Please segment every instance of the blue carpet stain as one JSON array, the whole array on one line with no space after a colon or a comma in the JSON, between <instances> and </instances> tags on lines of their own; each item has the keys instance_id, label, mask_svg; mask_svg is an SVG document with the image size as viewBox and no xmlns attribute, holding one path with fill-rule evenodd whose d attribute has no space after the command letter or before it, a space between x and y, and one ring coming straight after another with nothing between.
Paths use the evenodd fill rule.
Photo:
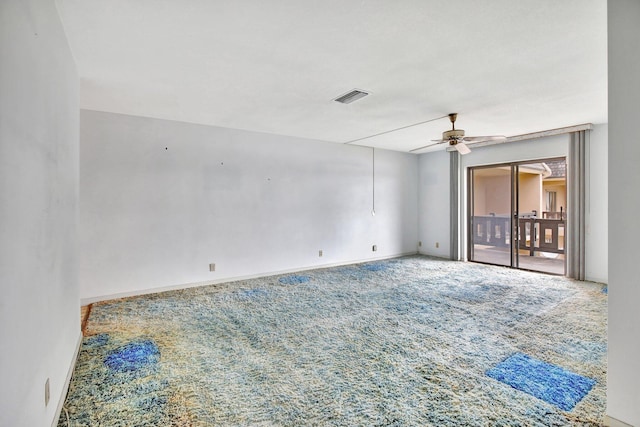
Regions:
<instances>
[{"instance_id":1,"label":"blue carpet stain","mask_svg":"<svg viewBox=\"0 0 640 427\"><path fill-rule=\"evenodd\" d=\"M521 353L515 353L485 373L490 377L556 406L565 411L570 411L591 389L595 383L593 379L576 374L555 365L549 364Z\"/></svg>"},{"instance_id":2,"label":"blue carpet stain","mask_svg":"<svg viewBox=\"0 0 640 427\"><path fill-rule=\"evenodd\" d=\"M255 297L266 296L268 293L268 291L263 289L248 289L250 290L246 290L242 291L242 296L243 296L251 298Z\"/></svg>"},{"instance_id":3,"label":"blue carpet stain","mask_svg":"<svg viewBox=\"0 0 640 427\"><path fill-rule=\"evenodd\" d=\"M280 283L289 285L306 283L310 280L310 276L298 275L291 275L289 276L281 277L279 280Z\"/></svg>"},{"instance_id":4,"label":"blue carpet stain","mask_svg":"<svg viewBox=\"0 0 640 427\"><path fill-rule=\"evenodd\" d=\"M387 269L387 266L383 263L372 263L370 264L366 264L362 267L365 269L373 272L382 271Z\"/></svg>"},{"instance_id":5,"label":"blue carpet stain","mask_svg":"<svg viewBox=\"0 0 640 427\"><path fill-rule=\"evenodd\" d=\"M606 286L602 288L602 293L607 294L608 294L608 287Z\"/></svg>"},{"instance_id":6,"label":"blue carpet stain","mask_svg":"<svg viewBox=\"0 0 640 427\"><path fill-rule=\"evenodd\" d=\"M150 340L144 340L127 344L117 349L105 358L104 363L107 367L113 371L122 372L135 371L147 365L159 362L160 352L156 344Z\"/></svg>"}]
</instances>

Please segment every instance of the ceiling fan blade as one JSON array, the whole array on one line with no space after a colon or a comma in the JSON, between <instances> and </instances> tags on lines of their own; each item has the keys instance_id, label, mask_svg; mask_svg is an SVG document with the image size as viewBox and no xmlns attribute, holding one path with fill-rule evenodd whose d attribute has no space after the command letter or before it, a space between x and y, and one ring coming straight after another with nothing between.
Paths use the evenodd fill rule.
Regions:
<instances>
[{"instance_id":1,"label":"ceiling fan blade","mask_svg":"<svg viewBox=\"0 0 640 427\"><path fill-rule=\"evenodd\" d=\"M411 150L408 152L415 152L424 149L441 144L448 142L449 141L440 140L436 140L434 141L439 141L428 145L427 145L417 148Z\"/></svg>"},{"instance_id":2,"label":"ceiling fan blade","mask_svg":"<svg viewBox=\"0 0 640 427\"><path fill-rule=\"evenodd\" d=\"M465 155L470 153L471 151L469 147L463 142L459 142L456 144L452 146L462 155Z\"/></svg>"},{"instance_id":3,"label":"ceiling fan blade","mask_svg":"<svg viewBox=\"0 0 640 427\"><path fill-rule=\"evenodd\" d=\"M499 136L495 135L497 136L485 136L465 137L463 138L464 142L469 143L474 143L490 141L497 141L506 139L506 137L504 136Z\"/></svg>"}]
</instances>

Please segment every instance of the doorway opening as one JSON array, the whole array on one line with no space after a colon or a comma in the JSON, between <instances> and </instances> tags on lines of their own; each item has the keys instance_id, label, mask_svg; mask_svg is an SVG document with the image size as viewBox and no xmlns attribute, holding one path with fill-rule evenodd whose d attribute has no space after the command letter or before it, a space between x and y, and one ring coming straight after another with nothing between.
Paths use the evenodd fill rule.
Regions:
<instances>
[{"instance_id":1,"label":"doorway opening","mask_svg":"<svg viewBox=\"0 0 640 427\"><path fill-rule=\"evenodd\" d=\"M565 157L468 168L469 196L468 259L472 261L560 275L566 275L566 257L565 251L567 238L566 218L567 194Z\"/></svg>"}]
</instances>

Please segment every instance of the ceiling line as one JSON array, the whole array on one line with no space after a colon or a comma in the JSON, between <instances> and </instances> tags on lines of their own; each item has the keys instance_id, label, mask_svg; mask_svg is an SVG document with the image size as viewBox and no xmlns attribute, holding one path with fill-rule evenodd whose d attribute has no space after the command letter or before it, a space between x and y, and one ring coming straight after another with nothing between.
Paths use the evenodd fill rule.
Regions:
<instances>
[{"instance_id":1,"label":"ceiling line","mask_svg":"<svg viewBox=\"0 0 640 427\"><path fill-rule=\"evenodd\" d=\"M359 141L371 138L389 133L408 128L423 124L434 121L449 117L446 115L441 117L436 118L405 126L390 130L379 133L372 135L344 142L344 144L350 144Z\"/></svg>"}]
</instances>

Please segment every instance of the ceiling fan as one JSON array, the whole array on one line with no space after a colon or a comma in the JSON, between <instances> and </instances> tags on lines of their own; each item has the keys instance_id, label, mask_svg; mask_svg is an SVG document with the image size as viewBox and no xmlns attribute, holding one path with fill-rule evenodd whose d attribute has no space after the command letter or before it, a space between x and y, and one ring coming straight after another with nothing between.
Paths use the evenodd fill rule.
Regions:
<instances>
[{"instance_id":1,"label":"ceiling fan","mask_svg":"<svg viewBox=\"0 0 640 427\"><path fill-rule=\"evenodd\" d=\"M470 153L471 151L468 145L481 142L503 140L507 138L504 136L488 136L466 137L464 130L455 128L455 122L457 118L457 113L450 113L448 116L452 124L452 129L443 132L441 140L433 140L434 143L411 150L409 152L414 152L433 146L446 143L455 148L462 155Z\"/></svg>"}]
</instances>

